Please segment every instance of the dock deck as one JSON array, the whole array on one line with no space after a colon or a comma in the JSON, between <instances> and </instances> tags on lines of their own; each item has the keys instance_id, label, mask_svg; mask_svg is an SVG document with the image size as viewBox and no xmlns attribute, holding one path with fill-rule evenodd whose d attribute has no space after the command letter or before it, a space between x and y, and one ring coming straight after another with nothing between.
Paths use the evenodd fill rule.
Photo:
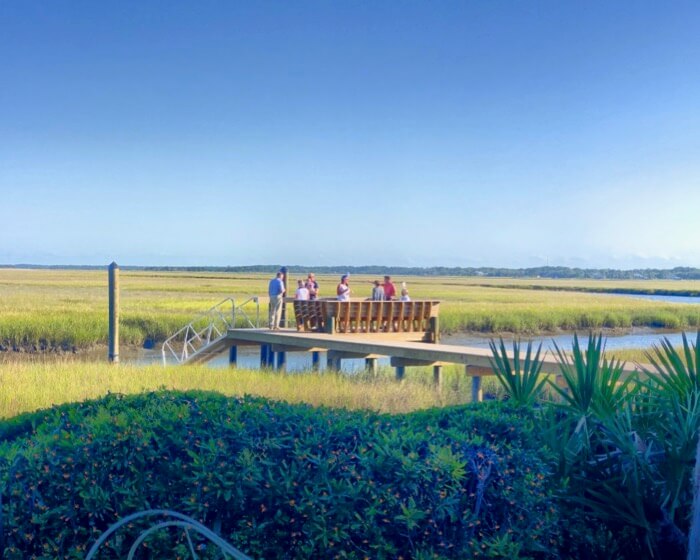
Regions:
<instances>
[{"instance_id":1,"label":"dock deck","mask_svg":"<svg viewBox=\"0 0 700 560\"><path fill-rule=\"evenodd\" d=\"M365 358L368 368L376 368L376 358L389 356L391 365L396 368L396 378L403 378L407 366L433 366L434 377L437 384L441 383L441 369L444 364L455 364L464 366L466 375L472 378L472 391L474 400L481 400L481 376L495 375L490 366L491 350L467 346L394 339L390 336L353 334L333 334L305 332L289 329L274 330L253 328L228 329L223 337L188 358L187 363L204 362L228 350L231 364L235 366L238 346L258 346L261 350L261 366L284 368L286 352L310 352L314 354L313 364L318 364L319 352L328 352L328 368L340 370L342 359L355 358ZM557 375L559 371L559 363L553 354L545 353L543 360L542 372ZM625 364L625 371L629 373L641 371L641 366L636 364Z\"/></svg>"}]
</instances>

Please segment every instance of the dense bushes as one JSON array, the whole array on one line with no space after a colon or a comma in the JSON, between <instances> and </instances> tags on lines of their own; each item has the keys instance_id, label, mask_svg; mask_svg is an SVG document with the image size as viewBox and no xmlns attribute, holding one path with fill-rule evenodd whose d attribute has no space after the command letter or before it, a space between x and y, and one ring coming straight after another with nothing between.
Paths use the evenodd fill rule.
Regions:
<instances>
[{"instance_id":1,"label":"dense bushes","mask_svg":"<svg viewBox=\"0 0 700 560\"><path fill-rule=\"evenodd\" d=\"M201 521L254 558L418 558L513 557L554 558L559 554L558 512L547 488L548 473L532 427L535 416L527 412L517 414L497 403L392 416L321 409L250 398L234 399L211 394L162 392L131 397L116 396L20 417L0 425L0 488L2 492L2 544L5 558L81 558L97 536L116 520L132 512L153 507L175 509ZM158 557L158 547L172 547L177 534L167 541L161 536L149 540L150 557ZM113 539L108 557L123 557L129 543ZM213 557L213 551L202 550L201 557Z\"/></svg>"}]
</instances>

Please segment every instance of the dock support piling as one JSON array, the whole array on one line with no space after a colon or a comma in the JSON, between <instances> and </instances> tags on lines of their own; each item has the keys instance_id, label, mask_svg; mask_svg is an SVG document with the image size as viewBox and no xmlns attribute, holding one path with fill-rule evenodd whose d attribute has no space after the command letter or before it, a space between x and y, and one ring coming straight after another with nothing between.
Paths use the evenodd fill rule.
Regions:
<instances>
[{"instance_id":1,"label":"dock support piling","mask_svg":"<svg viewBox=\"0 0 700 560\"><path fill-rule=\"evenodd\" d=\"M237 363L237 346L233 345L229 348L229 365L232 367L236 367Z\"/></svg>"},{"instance_id":2,"label":"dock support piling","mask_svg":"<svg viewBox=\"0 0 700 560\"><path fill-rule=\"evenodd\" d=\"M119 267L116 262L112 262L109 266L108 273L109 307L109 346L108 358L111 363L119 363Z\"/></svg>"},{"instance_id":3,"label":"dock support piling","mask_svg":"<svg viewBox=\"0 0 700 560\"><path fill-rule=\"evenodd\" d=\"M320 352L316 351L312 351L312 370L314 371L318 371L320 367Z\"/></svg>"},{"instance_id":4,"label":"dock support piling","mask_svg":"<svg viewBox=\"0 0 700 560\"><path fill-rule=\"evenodd\" d=\"M436 387L440 390L442 389L442 366L440 365L434 365L433 368L433 382Z\"/></svg>"},{"instance_id":5,"label":"dock support piling","mask_svg":"<svg viewBox=\"0 0 700 560\"><path fill-rule=\"evenodd\" d=\"M280 352L276 352L275 369L282 371L286 369L286 352L282 351L278 351Z\"/></svg>"},{"instance_id":6,"label":"dock support piling","mask_svg":"<svg viewBox=\"0 0 700 560\"><path fill-rule=\"evenodd\" d=\"M472 376L472 402L483 402L483 396L482 383L481 376ZM467 375L469 375L469 370L467 365L466 369L467 371Z\"/></svg>"},{"instance_id":7,"label":"dock support piling","mask_svg":"<svg viewBox=\"0 0 700 560\"><path fill-rule=\"evenodd\" d=\"M366 358L365 361L365 365L367 372L371 373L372 375L376 375L377 373L377 359L375 358Z\"/></svg>"},{"instance_id":8,"label":"dock support piling","mask_svg":"<svg viewBox=\"0 0 700 560\"><path fill-rule=\"evenodd\" d=\"M334 371L340 371L342 366L342 361L341 354L337 352L333 351L328 351L327 356L327 369Z\"/></svg>"},{"instance_id":9,"label":"dock support piling","mask_svg":"<svg viewBox=\"0 0 700 560\"><path fill-rule=\"evenodd\" d=\"M274 363L274 353L270 344L262 344L260 347L260 352L261 356L260 363L261 368L273 367Z\"/></svg>"},{"instance_id":10,"label":"dock support piling","mask_svg":"<svg viewBox=\"0 0 700 560\"><path fill-rule=\"evenodd\" d=\"M405 375L405 366L397 366L396 365L395 370L396 379L400 381L400 380L404 379Z\"/></svg>"}]
</instances>

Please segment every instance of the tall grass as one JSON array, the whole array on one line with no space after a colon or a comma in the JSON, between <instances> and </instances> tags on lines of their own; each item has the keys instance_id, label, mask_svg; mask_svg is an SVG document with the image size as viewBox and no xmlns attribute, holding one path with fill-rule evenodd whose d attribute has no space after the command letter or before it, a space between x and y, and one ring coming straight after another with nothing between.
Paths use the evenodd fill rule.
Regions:
<instances>
[{"instance_id":1,"label":"tall grass","mask_svg":"<svg viewBox=\"0 0 700 560\"><path fill-rule=\"evenodd\" d=\"M363 374L350 375L324 372L291 373L287 374L266 370L218 369L205 366L182 366L178 367L114 365L103 363L83 363L72 360L0 363L0 418L12 417L18 414L68 402L75 402L102 396L108 393L131 394L163 388L178 390L198 389L216 391L226 395L255 395L289 402L352 409L364 409L395 413L459 404L469 402L471 393L470 382L459 367L444 367L442 389L438 390L432 383L432 371L428 368L410 368L404 380L396 382L392 368L382 368L377 375ZM486 387L487 391L496 389L495 381Z\"/></svg>"},{"instance_id":2,"label":"tall grass","mask_svg":"<svg viewBox=\"0 0 700 560\"><path fill-rule=\"evenodd\" d=\"M553 281L440 277L403 277L395 280L407 281L413 299L441 299L441 328L443 332L472 331L494 333L508 332L528 334L560 330L641 327L686 328L700 326L700 305L682 305L578 292L532 290L534 284L552 285ZM24 270L0 269L0 347L81 348L107 342L107 271ZM148 338L162 340L185 324L194 316L229 296L241 299L266 293L268 277L262 274L246 274L121 271L121 338L123 343L137 344ZM372 276L352 276L351 285L355 297L369 296ZM322 295L331 295L339 278L323 275L319 279ZM595 284L591 281L567 282L569 286L589 287ZM650 282L649 288L668 289L663 282ZM686 283L682 289L700 288L700 283ZM305 270L291 275L290 280L305 275Z\"/></svg>"}]
</instances>

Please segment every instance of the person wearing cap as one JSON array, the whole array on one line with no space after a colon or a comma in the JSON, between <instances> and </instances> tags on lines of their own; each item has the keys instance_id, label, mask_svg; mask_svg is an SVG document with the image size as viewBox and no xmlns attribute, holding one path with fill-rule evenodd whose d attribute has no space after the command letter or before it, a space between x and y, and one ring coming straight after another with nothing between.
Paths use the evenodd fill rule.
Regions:
<instances>
[{"instance_id":1,"label":"person wearing cap","mask_svg":"<svg viewBox=\"0 0 700 560\"><path fill-rule=\"evenodd\" d=\"M269 328L272 330L278 330L281 317L285 289L283 279L283 272L279 271L274 278L270 281L268 290L269 298Z\"/></svg>"},{"instance_id":2,"label":"person wearing cap","mask_svg":"<svg viewBox=\"0 0 700 560\"><path fill-rule=\"evenodd\" d=\"M341 280L337 287L337 297L338 301L349 301L350 297L350 288L348 283L349 275L345 274L341 276Z\"/></svg>"},{"instance_id":3,"label":"person wearing cap","mask_svg":"<svg viewBox=\"0 0 700 560\"><path fill-rule=\"evenodd\" d=\"M388 275L384 276L384 281L383 286L385 299L391 301L396 295L396 290L395 286L391 281L391 277Z\"/></svg>"}]
</instances>

